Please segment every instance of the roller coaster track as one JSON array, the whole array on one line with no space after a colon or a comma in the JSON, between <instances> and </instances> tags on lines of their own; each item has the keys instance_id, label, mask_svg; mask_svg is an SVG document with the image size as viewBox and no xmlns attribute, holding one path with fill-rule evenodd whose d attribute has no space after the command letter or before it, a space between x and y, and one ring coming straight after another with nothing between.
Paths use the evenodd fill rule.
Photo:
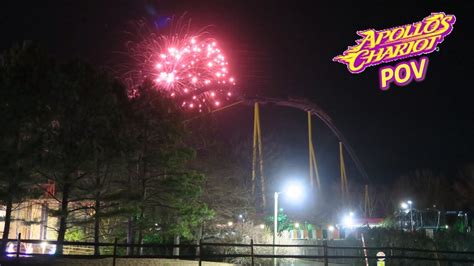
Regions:
<instances>
[{"instance_id":1,"label":"roller coaster track","mask_svg":"<svg viewBox=\"0 0 474 266\"><path fill-rule=\"evenodd\" d=\"M293 98L285 99L262 97L245 97L240 100L244 103L252 105L256 102L263 104L271 104L277 106L281 106L293 108L302 110L308 112L308 111L313 115L319 118L333 133L344 145L349 155L353 161L363 178L366 183L369 183L370 180L368 175L363 166L352 147L342 133L336 126L333 122L329 115L325 112L317 105L305 99L297 99Z\"/></svg>"},{"instance_id":2,"label":"roller coaster track","mask_svg":"<svg viewBox=\"0 0 474 266\"><path fill-rule=\"evenodd\" d=\"M214 109L211 113L217 112L234 106L240 104L252 105L256 102L263 105L272 105L293 108L308 112L320 119L333 133L343 144L346 150L356 166L359 172L363 178L366 183L370 183L369 177L362 164L356 154L354 150L342 133L336 126L333 122L330 116L317 105L305 99L296 98L282 99L278 98L262 97L253 97L243 96L245 97L240 97L239 101L233 103L218 109Z\"/></svg>"}]
</instances>

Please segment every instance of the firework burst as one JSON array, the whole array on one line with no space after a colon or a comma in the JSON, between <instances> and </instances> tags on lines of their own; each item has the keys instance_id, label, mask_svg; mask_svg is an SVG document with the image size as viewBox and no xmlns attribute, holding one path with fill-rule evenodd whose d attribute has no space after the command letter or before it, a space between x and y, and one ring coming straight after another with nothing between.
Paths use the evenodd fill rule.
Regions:
<instances>
[{"instance_id":1,"label":"firework burst","mask_svg":"<svg viewBox=\"0 0 474 266\"><path fill-rule=\"evenodd\" d=\"M136 91L134 84L141 84L146 78L153 81L157 89L162 90L171 97L176 99L183 108L201 111L205 109L218 107L231 98L236 81L229 68L229 64L224 53L215 39L209 37L208 33L203 30L195 33L190 33L188 24L177 23L175 26L171 26L170 33L166 34L159 34L150 30L143 21L138 25L140 41L128 43L129 52L135 64L126 74L132 98Z\"/></svg>"}]
</instances>

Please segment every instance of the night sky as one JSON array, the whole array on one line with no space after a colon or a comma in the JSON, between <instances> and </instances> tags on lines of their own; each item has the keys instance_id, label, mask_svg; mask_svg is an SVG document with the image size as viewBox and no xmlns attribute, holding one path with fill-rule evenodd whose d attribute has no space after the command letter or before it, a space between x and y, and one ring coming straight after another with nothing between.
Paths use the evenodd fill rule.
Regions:
<instances>
[{"instance_id":1,"label":"night sky","mask_svg":"<svg viewBox=\"0 0 474 266\"><path fill-rule=\"evenodd\" d=\"M222 43L237 74L239 91L247 95L305 98L319 104L329 115L351 143L373 182L384 182L418 168L429 168L450 174L455 173L459 167L474 160L473 90L472 84L474 5L473 1L417 1L416 7L400 1L381 1L369 3L342 1L286 1L208 1L202 0L174 1L117 1L11 1L0 6L1 50L10 47L13 43L28 40L39 42L53 54L66 58L78 57L101 66L109 66L117 54L125 49L127 22L144 17L158 29L166 27L169 16L186 14L197 28L210 25L209 31ZM332 61L333 57L340 54L357 39L356 31L372 28L383 29L419 21L431 13L440 11L455 15L457 19L452 33L439 46L441 50L428 55L430 61L426 78L422 83L413 82L404 87L393 86L387 91L381 91L378 87L377 67L371 67L357 75L350 74L344 65ZM262 107L263 134L285 146L285 162L280 170L282 174L307 171L306 118L302 111L271 107ZM337 178L337 139L316 120L315 138L316 150L324 180ZM249 107L238 107L215 116L224 136L236 132L251 135L252 114ZM348 177L359 175L352 169Z\"/></svg>"}]
</instances>

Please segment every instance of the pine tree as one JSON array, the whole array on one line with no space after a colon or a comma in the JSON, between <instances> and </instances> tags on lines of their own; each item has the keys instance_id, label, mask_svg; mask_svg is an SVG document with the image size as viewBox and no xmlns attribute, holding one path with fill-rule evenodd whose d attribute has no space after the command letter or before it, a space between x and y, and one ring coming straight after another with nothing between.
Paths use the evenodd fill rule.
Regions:
<instances>
[{"instance_id":1,"label":"pine tree","mask_svg":"<svg viewBox=\"0 0 474 266\"><path fill-rule=\"evenodd\" d=\"M52 82L52 78L55 71L55 66L51 59L38 47L30 43L25 43L21 46L16 46L4 52L0 58L0 122L2 126L0 133L0 200L6 207L2 240L0 251L4 253L10 231L13 204L21 201L28 196L33 196L32 191L35 187L35 181L32 176L36 157L42 151L39 142L42 128L45 122L45 117L48 107L45 103Z\"/></svg>"},{"instance_id":2,"label":"pine tree","mask_svg":"<svg viewBox=\"0 0 474 266\"><path fill-rule=\"evenodd\" d=\"M57 214L59 218L58 242L56 250L57 254L62 254L64 238L68 225L68 218L69 214L82 208L69 208L71 204L81 205L88 197L78 189L80 184L86 179L94 175L99 179L102 166L102 160L106 161L113 152L114 141L112 137L116 124L115 112L120 112L117 106L126 96L124 88L111 79L107 75L87 64L76 61L61 65L59 73L55 80L54 93L50 98L51 114L51 126L47 129L44 139L45 150L40 171L44 177L55 182L60 193L60 206ZM100 183L95 198L100 202Z\"/></svg>"}]
</instances>

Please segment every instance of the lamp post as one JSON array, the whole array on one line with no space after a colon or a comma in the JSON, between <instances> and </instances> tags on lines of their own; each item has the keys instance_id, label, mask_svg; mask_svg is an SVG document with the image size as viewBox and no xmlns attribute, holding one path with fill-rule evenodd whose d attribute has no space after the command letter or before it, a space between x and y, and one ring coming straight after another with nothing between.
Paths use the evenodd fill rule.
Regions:
<instances>
[{"instance_id":1,"label":"lamp post","mask_svg":"<svg viewBox=\"0 0 474 266\"><path fill-rule=\"evenodd\" d=\"M285 194L291 198L295 199L302 195L302 190L300 186L296 185L289 185L285 191L275 192L274 193L274 220L273 241L273 254L275 257L276 253L276 241L278 230L278 205L279 195L281 194ZM273 257L273 264L276 265L276 259L277 258Z\"/></svg>"},{"instance_id":2,"label":"lamp post","mask_svg":"<svg viewBox=\"0 0 474 266\"><path fill-rule=\"evenodd\" d=\"M275 192L274 195L274 221L273 240L273 254L275 257L276 253L276 249L275 244L276 246L276 240L278 229L278 202L279 194L282 192ZM273 264L276 265L276 259L274 256L273 260Z\"/></svg>"},{"instance_id":3,"label":"lamp post","mask_svg":"<svg viewBox=\"0 0 474 266\"><path fill-rule=\"evenodd\" d=\"M401 204L401 208L406 211L406 213L410 212L410 224L411 230L413 233L414 229L413 212L413 207L412 209L413 202L410 200L406 201L408 202L402 202Z\"/></svg>"},{"instance_id":4,"label":"lamp post","mask_svg":"<svg viewBox=\"0 0 474 266\"><path fill-rule=\"evenodd\" d=\"M403 233L403 227L404 227L403 225L405 223L405 219L403 219L403 224L402 223L402 211L403 211L404 213L408 208L408 204L406 202L402 202L401 205L400 204L402 210L400 213L399 217L400 221L400 228ZM404 218L406 216L406 212L405 215L403 215Z\"/></svg>"},{"instance_id":5,"label":"lamp post","mask_svg":"<svg viewBox=\"0 0 474 266\"><path fill-rule=\"evenodd\" d=\"M413 202L410 200L407 201L407 202L409 206L410 216L411 231L413 232L414 231L413 216L413 211L412 206Z\"/></svg>"}]
</instances>

